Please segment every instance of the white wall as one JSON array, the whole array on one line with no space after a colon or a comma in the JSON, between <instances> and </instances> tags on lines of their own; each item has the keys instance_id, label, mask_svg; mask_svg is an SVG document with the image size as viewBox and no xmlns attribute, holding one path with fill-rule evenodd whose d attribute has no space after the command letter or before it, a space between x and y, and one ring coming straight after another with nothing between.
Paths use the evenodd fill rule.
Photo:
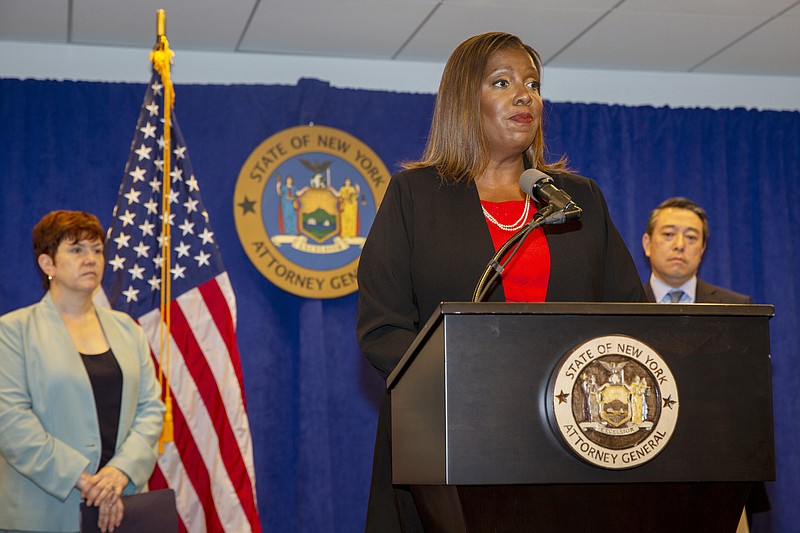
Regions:
<instances>
[{"instance_id":1,"label":"white wall","mask_svg":"<svg viewBox=\"0 0 800 533\"><path fill-rule=\"evenodd\" d=\"M779 77L695 74L660 72L563 69L545 66L543 96L550 101L682 107L732 108L737 107L777 110L800 110L800 77ZM316 78L330 82L334 87L429 93L436 93L443 65L438 63L366 60L242 53L210 53L177 50L172 72L173 81L178 84L295 84L299 78ZM12 42L0 42L0 77L69 80L146 83L150 75L149 50L143 49Z\"/></svg>"}]
</instances>

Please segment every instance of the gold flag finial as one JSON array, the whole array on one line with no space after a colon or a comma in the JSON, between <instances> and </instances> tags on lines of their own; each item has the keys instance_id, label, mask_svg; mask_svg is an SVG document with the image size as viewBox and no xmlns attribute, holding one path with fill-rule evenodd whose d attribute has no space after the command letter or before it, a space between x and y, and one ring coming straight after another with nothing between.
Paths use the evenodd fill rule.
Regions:
<instances>
[{"instance_id":1,"label":"gold flag finial","mask_svg":"<svg viewBox=\"0 0 800 533\"><path fill-rule=\"evenodd\" d=\"M157 43L159 42L161 37L166 35L166 19L165 12L162 8L157 11Z\"/></svg>"},{"instance_id":2,"label":"gold flag finial","mask_svg":"<svg viewBox=\"0 0 800 533\"><path fill-rule=\"evenodd\" d=\"M157 35L156 42L153 49L150 54L150 60L159 72L165 84L171 83L170 74L170 65L174 54L169 48L169 43L166 36L166 15L163 9L157 10ZM170 104L174 103L170 100Z\"/></svg>"}]
</instances>

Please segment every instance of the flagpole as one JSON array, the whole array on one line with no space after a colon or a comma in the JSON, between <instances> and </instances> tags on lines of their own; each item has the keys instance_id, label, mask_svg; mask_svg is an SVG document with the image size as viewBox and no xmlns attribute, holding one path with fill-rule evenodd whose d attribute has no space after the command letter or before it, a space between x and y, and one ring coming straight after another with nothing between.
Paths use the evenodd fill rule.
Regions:
<instances>
[{"instance_id":1,"label":"flagpole","mask_svg":"<svg viewBox=\"0 0 800 533\"><path fill-rule=\"evenodd\" d=\"M166 408L162 435L142 435L158 439L158 459L148 483L149 490L173 488L182 528L190 532L217 531L261 533L255 484L255 469L240 358L234 328L236 312L233 290L218 248L178 122L170 70L173 55L167 42L165 14L161 10L157 16L157 38L151 54L151 81L146 88L106 244L109 260L105 285L113 290L110 301L113 307L127 312L141 324L153 352ZM171 243L173 225L175 238L180 244Z\"/></svg>"},{"instance_id":2,"label":"flagpole","mask_svg":"<svg viewBox=\"0 0 800 533\"><path fill-rule=\"evenodd\" d=\"M170 213L171 185L170 181L171 169L171 112L174 102L174 88L171 81L170 66L174 54L170 49L166 34L166 17L164 9L158 9L157 14L157 37L155 45L150 55L150 59L161 78L164 88L163 106L164 110L163 149L162 223L161 236L161 292L160 309L162 319L159 326L159 380L163 388L166 407L163 430L159 443L159 453L164 453L164 443L174 441L174 428L171 393L169 380L171 348L170 336L171 328L171 236Z\"/></svg>"}]
</instances>

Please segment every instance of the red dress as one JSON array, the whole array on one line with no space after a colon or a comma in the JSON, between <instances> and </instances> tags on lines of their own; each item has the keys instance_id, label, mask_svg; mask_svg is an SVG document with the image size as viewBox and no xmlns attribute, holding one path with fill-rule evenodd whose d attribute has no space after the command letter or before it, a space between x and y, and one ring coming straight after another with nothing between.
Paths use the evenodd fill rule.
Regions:
<instances>
[{"instance_id":1,"label":"red dress","mask_svg":"<svg viewBox=\"0 0 800 533\"><path fill-rule=\"evenodd\" d=\"M507 302L544 302L546 297L550 271L550 252L543 229L540 227L529 234L509 263L505 267L502 274L503 291ZM498 202L481 201L483 208L500 224L510 226L519 221L525 207L525 201L521 200ZM487 223L496 252L517 230L503 229L487 218ZM537 210L532 201L525 223L529 222ZM504 264L513 247L499 263Z\"/></svg>"}]
</instances>

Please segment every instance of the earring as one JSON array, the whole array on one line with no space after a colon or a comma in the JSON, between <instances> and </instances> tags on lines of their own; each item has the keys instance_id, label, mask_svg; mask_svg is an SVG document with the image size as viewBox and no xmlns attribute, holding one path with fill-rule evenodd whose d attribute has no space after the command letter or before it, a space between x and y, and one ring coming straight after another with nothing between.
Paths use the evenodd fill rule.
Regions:
<instances>
[{"instance_id":1,"label":"earring","mask_svg":"<svg viewBox=\"0 0 800 533\"><path fill-rule=\"evenodd\" d=\"M52 275L48 275L48 277L47 275L48 281L52 281L53 278Z\"/></svg>"}]
</instances>

